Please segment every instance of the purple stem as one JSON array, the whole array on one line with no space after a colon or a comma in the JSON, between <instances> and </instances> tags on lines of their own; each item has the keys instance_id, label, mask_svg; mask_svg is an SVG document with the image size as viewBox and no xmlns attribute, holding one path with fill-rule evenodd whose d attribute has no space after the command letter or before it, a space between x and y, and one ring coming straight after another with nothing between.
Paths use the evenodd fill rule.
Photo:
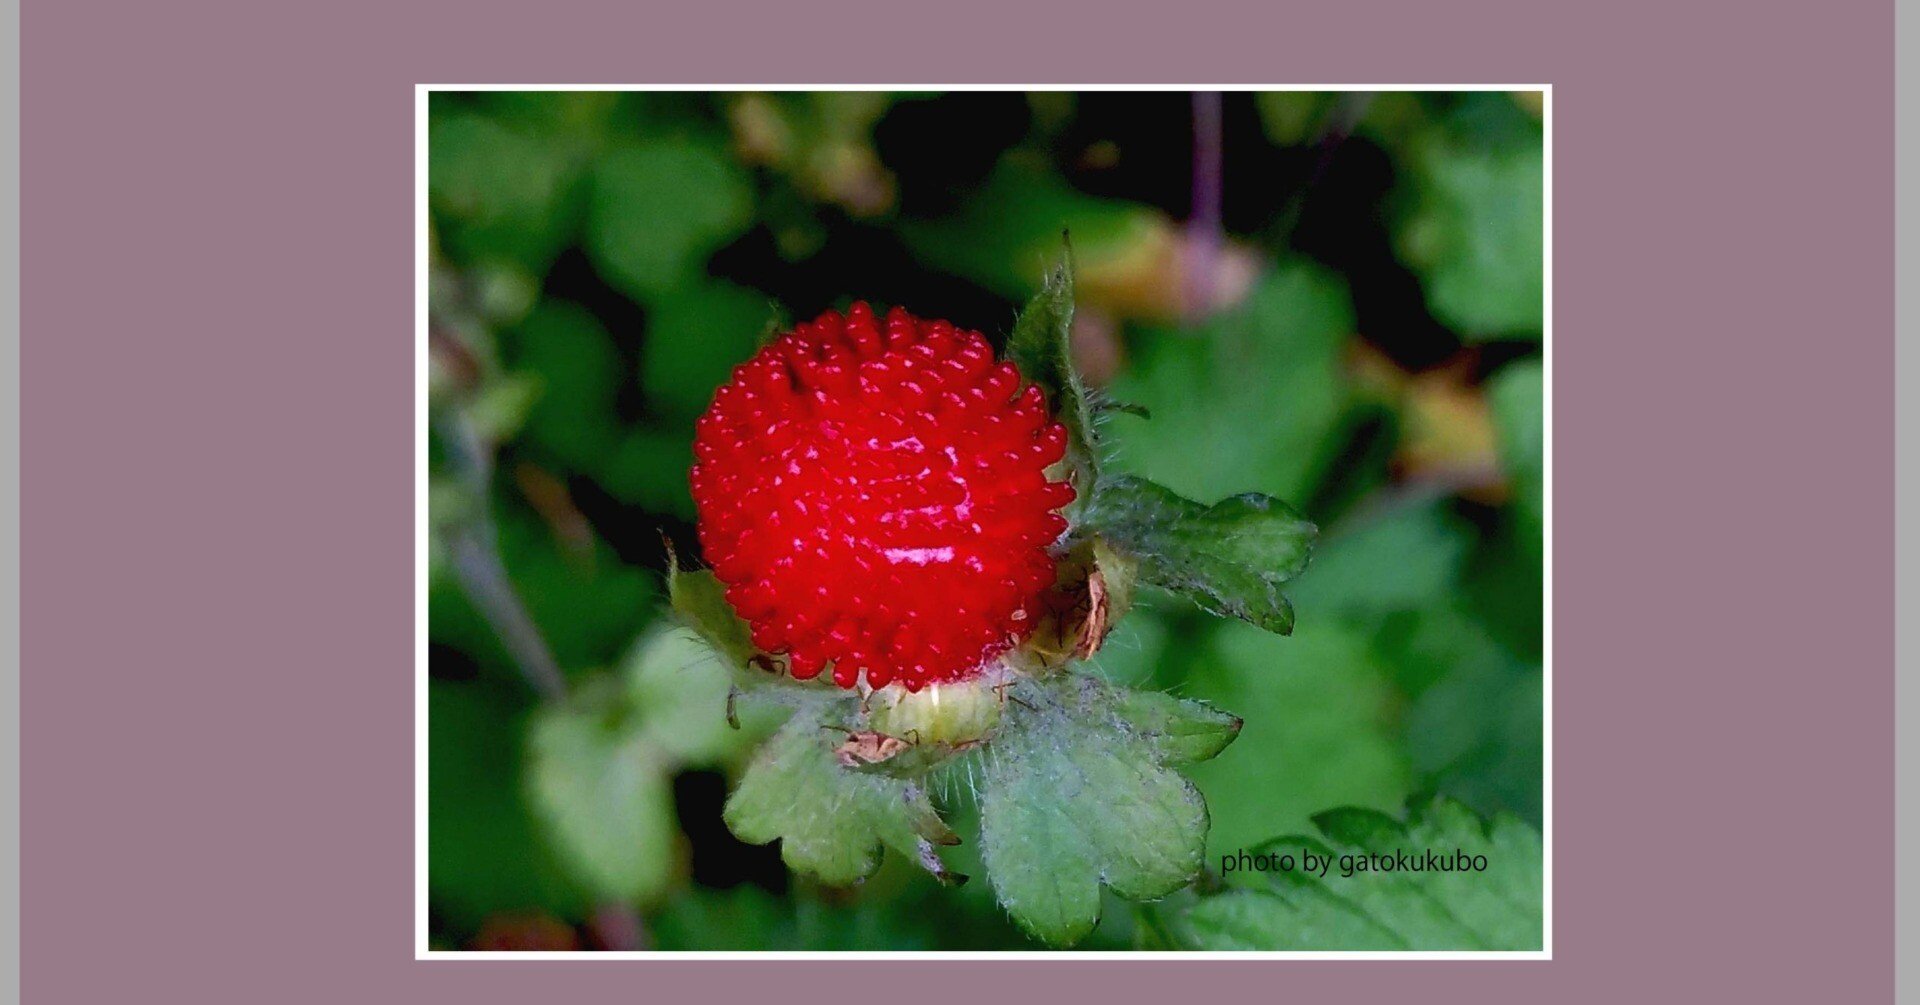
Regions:
<instances>
[{"instance_id":1,"label":"purple stem","mask_svg":"<svg viewBox=\"0 0 1920 1005\"><path fill-rule=\"evenodd\" d=\"M481 503L480 515L447 534L447 544L454 569L463 589L480 614L493 629L528 683L546 699L559 699L566 694L565 678L538 628L512 584L498 550L495 530L486 501L492 469L490 449L462 417L454 416L440 424L442 436L467 487Z\"/></svg>"},{"instance_id":2,"label":"purple stem","mask_svg":"<svg viewBox=\"0 0 1920 1005\"><path fill-rule=\"evenodd\" d=\"M1224 239L1222 224L1222 182L1223 158L1222 95L1218 92L1193 92L1192 99L1194 141L1191 199L1186 262L1186 314L1190 321L1202 317L1213 302L1213 280Z\"/></svg>"}]
</instances>

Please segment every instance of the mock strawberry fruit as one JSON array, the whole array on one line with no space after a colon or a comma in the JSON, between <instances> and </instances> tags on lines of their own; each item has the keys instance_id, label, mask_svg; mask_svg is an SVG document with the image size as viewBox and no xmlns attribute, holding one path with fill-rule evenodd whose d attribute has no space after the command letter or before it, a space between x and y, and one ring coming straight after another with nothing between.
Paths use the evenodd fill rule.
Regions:
<instances>
[{"instance_id":1,"label":"mock strawberry fruit","mask_svg":"<svg viewBox=\"0 0 1920 1005\"><path fill-rule=\"evenodd\" d=\"M995 356L984 337L942 321L923 321L896 307L880 320L865 303L855 303L845 317L831 311L778 337L735 371L696 426L691 484L705 556L760 650L783 655L794 678L812 678L831 666L835 683L851 688L862 674L873 689L897 682L913 692L929 684L969 679L1032 632L1056 572L1049 548L1067 526L1058 510L1075 498L1073 488L1046 475L1066 451L1067 432L1049 416L1044 393Z\"/></svg>"}]
</instances>

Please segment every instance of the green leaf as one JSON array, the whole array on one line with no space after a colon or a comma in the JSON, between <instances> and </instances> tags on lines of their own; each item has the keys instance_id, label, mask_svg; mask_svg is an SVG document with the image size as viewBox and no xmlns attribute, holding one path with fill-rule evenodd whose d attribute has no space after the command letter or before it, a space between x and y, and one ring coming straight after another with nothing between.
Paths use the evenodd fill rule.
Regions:
<instances>
[{"instance_id":1,"label":"green leaf","mask_svg":"<svg viewBox=\"0 0 1920 1005\"><path fill-rule=\"evenodd\" d=\"M605 457L597 475L603 488L622 502L655 512L675 515L691 523L697 518L686 476L694 461L691 432L681 427L643 426L631 429Z\"/></svg>"},{"instance_id":2,"label":"green leaf","mask_svg":"<svg viewBox=\"0 0 1920 1005\"><path fill-rule=\"evenodd\" d=\"M1189 882L1202 866L1207 824L1207 807L1193 784L1163 764L1158 743L1125 723L1112 690L1092 679L1070 675L1045 681L1024 680L1011 691L1002 729L986 747L981 792L981 852L992 885L1001 903L1024 929L1050 943L1067 945L1085 936L1099 920L1102 884L1136 901L1165 896Z\"/></svg>"},{"instance_id":3,"label":"green leaf","mask_svg":"<svg viewBox=\"0 0 1920 1005\"><path fill-rule=\"evenodd\" d=\"M716 388L730 377L732 369L752 355L758 347L773 310L766 296L721 281L689 283L658 299L649 313L646 337L641 356L640 377L649 403L668 415L687 421L700 414L708 405Z\"/></svg>"},{"instance_id":4,"label":"green leaf","mask_svg":"<svg viewBox=\"0 0 1920 1005\"><path fill-rule=\"evenodd\" d=\"M1007 340L1006 355L1028 380L1044 389L1053 412L1069 432L1069 445L1066 459L1071 480L1083 499L1098 477L1093 419L1083 381L1073 364L1070 347L1070 333L1074 309L1073 256L1069 247L1048 273L1040 291L1033 296L1019 316Z\"/></svg>"},{"instance_id":5,"label":"green leaf","mask_svg":"<svg viewBox=\"0 0 1920 1005\"><path fill-rule=\"evenodd\" d=\"M481 105L502 122L523 125L548 137L551 145L564 149L590 151L602 145L609 135L639 116L640 110L629 106L637 97L626 93L606 91L493 91L475 95Z\"/></svg>"},{"instance_id":6,"label":"green leaf","mask_svg":"<svg viewBox=\"0 0 1920 1005\"><path fill-rule=\"evenodd\" d=\"M430 114L428 164L429 197L441 246L464 265L482 261L511 262L535 275L540 274L571 238L578 223L578 167L567 155L535 132L507 125L481 114L436 110Z\"/></svg>"},{"instance_id":7,"label":"green leaf","mask_svg":"<svg viewBox=\"0 0 1920 1005\"><path fill-rule=\"evenodd\" d=\"M701 272L709 255L751 225L753 202L749 179L720 146L686 139L662 139L633 144L606 154L595 167L585 246L596 265L611 284L637 299L651 299Z\"/></svg>"},{"instance_id":8,"label":"green leaf","mask_svg":"<svg viewBox=\"0 0 1920 1005\"><path fill-rule=\"evenodd\" d=\"M1255 106L1268 139L1279 146L1299 146L1313 140L1330 125L1329 119L1338 104L1349 96L1325 92L1262 92L1254 95Z\"/></svg>"},{"instance_id":9,"label":"green leaf","mask_svg":"<svg viewBox=\"0 0 1920 1005\"><path fill-rule=\"evenodd\" d=\"M1432 130L1413 143L1409 167L1414 207L1397 236L1401 255L1420 277L1431 309L1438 320L1472 340L1522 335L1540 337L1544 311L1543 250L1543 144L1536 126L1525 136L1491 144Z\"/></svg>"},{"instance_id":10,"label":"green leaf","mask_svg":"<svg viewBox=\"0 0 1920 1005\"><path fill-rule=\"evenodd\" d=\"M1320 615L1369 622L1395 611L1433 607L1455 594L1473 542L1473 526L1453 514L1449 498L1379 509L1344 521L1315 544L1312 576L1303 578L1292 590L1293 603L1309 616Z\"/></svg>"},{"instance_id":11,"label":"green leaf","mask_svg":"<svg viewBox=\"0 0 1920 1005\"><path fill-rule=\"evenodd\" d=\"M1173 226L1161 212L1139 203L1095 197L1077 190L1044 166L1012 153L1002 159L985 180L971 187L966 203L953 212L934 217L900 219L896 231L917 260L933 268L958 275L1014 300L1035 294L1035 280L1058 258L1061 232L1072 233L1082 303L1126 316L1169 314L1176 305L1160 285L1178 289L1167 277L1177 266Z\"/></svg>"},{"instance_id":12,"label":"green leaf","mask_svg":"<svg viewBox=\"0 0 1920 1005\"><path fill-rule=\"evenodd\" d=\"M516 681L497 686L482 680L456 682L432 680L428 692L427 860L430 904L436 916L461 929L476 930L491 914L540 910L571 921L585 918L592 900L569 873L542 831L521 783L523 770L524 686Z\"/></svg>"},{"instance_id":13,"label":"green leaf","mask_svg":"<svg viewBox=\"0 0 1920 1005\"><path fill-rule=\"evenodd\" d=\"M612 337L593 314L571 303L546 299L506 334L504 350L509 366L538 380L539 393L524 423L524 437L569 472L592 472L615 444L618 425L616 402L620 381L621 360Z\"/></svg>"},{"instance_id":14,"label":"green leaf","mask_svg":"<svg viewBox=\"0 0 1920 1005\"><path fill-rule=\"evenodd\" d=\"M1494 420L1498 453L1503 467L1513 483L1515 505L1536 545L1543 528L1545 506L1544 495L1544 376L1541 360L1519 360L1499 370L1490 382L1488 396Z\"/></svg>"},{"instance_id":15,"label":"green leaf","mask_svg":"<svg viewBox=\"0 0 1920 1005\"><path fill-rule=\"evenodd\" d=\"M678 617L721 655L737 667L747 667L759 652L751 640L749 627L734 611L725 598L725 587L710 570L685 570L678 567L677 558L670 556L669 591L671 607Z\"/></svg>"},{"instance_id":16,"label":"green leaf","mask_svg":"<svg viewBox=\"0 0 1920 1005\"><path fill-rule=\"evenodd\" d=\"M1214 622L1206 632L1187 631L1181 647L1186 666L1175 668L1174 679L1184 681L1184 693L1213 702L1242 716L1246 722L1236 742L1216 758L1187 770L1213 808L1210 846L1215 854L1306 826L1310 814L1331 805L1399 806L1409 793L1409 772L1394 715L1400 699L1369 643L1372 634L1333 620L1310 619L1286 639L1238 622Z\"/></svg>"},{"instance_id":17,"label":"green leaf","mask_svg":"<svg viewBox=\"0 0 1920 1005\"><path fill-rule=\"evenodd\" d=\"M1163 692L1147 690L1130 690L1119 693L1116 710L1129 725L1151 743L1158 758L1167 765L1186 765L1205 761L1219 754L1238 736L1244 722L1240 718L1201 701L1179 698Z\"/></svg>"},{"instance_id":18,"label":"green leaf","mask_svg":"<svg viewBox=\"0 0 1920 1005\"><path fill-rule=\"evenodd\" d=\"M783 860L793 869L813 875L829 886L846 886L868 877L880 864L883 844L909 856L945 883L961 880L942 865L935 847L960 841L939 817L923 784L879 774L846 771L832 753L847 727L845 703L820 702L802 707L760 750L725 805L724 820L742 841L759 844L780 840Z\"/></svg>"},{"instance_id":19,"label":"green leaf","mask_svg":"<svg viewBox=\"0 0 1920 1005\"><path fill-rule=\"evenodd\" d=\"M720 890L698 887L674 899L648 920L653 949L665 951L924 951L972 947L949 944L968 935L943 903L919 911L916 903L864 895L848 903L842 898L811 896L802 891L778 896L748 882ZM1005 948L1004 942L982 948Z\"/></svg>"},{"instance_id":20,"label":"green leaf","mask_svg":"<svg viewBox=\"0 0 1920 1005\"><path fill-rule=\"evenodd\" d=\"M678 832L666 757L610 698L607 687L589 687L563 704L542 709L530 724L528 785L531 796L576 874L602 895L647 904L663 892L673 877Z\"/></svg>"},{"instance_id":21,"label":"green leaf","mask_svg":"<svg viewBox=\"0 0 1920 1005\"><path fill-rule=\"evenodd\" d=\"M465 406L467 417L475 433L484 443L497 443L510 439L526 420L541 392L539 381L525 375L516 374L500 376L485 380Z\"/></svg>"},{"instance_id":22,"label":"green leaf","mask_svg":"<svg viewBox=\"0 0 1920 1005\"><path fill-rule=\"evenodd\" d=\"M1457 799L1483 814L1506 810L1537 826L1542 817L1543 733L1543 680L1540 666L1516 654L1493 635L1483 615L1456 597L1453 602L1388 618L1375 633L1375 650L1390 667L1411 703L1399 718L1417 789Z\"/></svg>"},{"instance_id":23,"label":"green leaf","mask_svg":"<svg viewBox=\"0 0 1920 1005\"><path fill-rule=\"evenodd\" d=\"M753 735L728 725L728 708L733 679L721 659L707 644L686 629L656 630L645 636L628 659L625 670L626 699L640 720L640 736L673 765L711 765L727 761L740 754Z\"/></svg>"},{"instance_id":24,"label":"green leaf","mask_svg":"<svg viewBox=\"0 0 1920 1005\"><path fill-rule=\"evenodd\" d=\"M1112 422L1102 428L1106 468L1147 477L1186 497L1206 500L1252 489L1295 501L1309 498L1327 466L1335 461L1353 396L1342 354L1354 331L1353 310L1339 277L1299 260L1280 265L1258 282L1243 305L1195 329L1145 328L1129 339L1131 365L1104 389L1114 399L1135 403L1152 412L1151 421ZM1075 230L1076 254L1084 246Z\"/></svg>"},{"instance_id":25,"label":"green leaf","mask_svg":"<svg viewBox=\"0 0 1920 1005\"><path fill-rule=\"evenodd\" d=\"M1501 462L1511 480L1513 495L1506 519L1491 536L1469 572L1467 588L1477 599L1482 615L1505 643L1531 662L1540 662L1543 645L1545 483L1543 374L1538 359L1511 363L1495 374L1489 389Z\"/></svg>"},{"instance_id":26,"label":"green leaf","mask_svg":"<svg viewBox=\"0 0 1920 1005\"><path fill-rule=\"evenodd\" d=\"M1210 506L1194 503L1144 479L1120 476L1101 482L1084 522L1121 551L1137 559L1142 580L1185 597L1212 611L1233 616L1275 633L1289 634L1293 626L1293 609L1279 587L1306 569L1317 528L1281 501L1253 493L1234 496Z\"/></svg>"},{"instance_id":27,"label":"green leaf","mask_svg":"<svg viewBox=\"0 0 1920 1005\"><path fill-rule=\"evenodd\" d=\"M1539 950L1542 945L1542 854L1539 834L1510 816L1484 821L1456 802L1438 801L1412 811L1406 824L1372 810L1338 809L1314 817L1320 835L1281 838L1222 861L1223 869L1237 862L1248 867L1230 873L1233 889L1174 907L1165 925L1181 948L1211 950ZM1427 851L1456 862L1466 855L1468 867L1451 871L1400 869L1396 852L1424 864ZM1333 859L1323 875L1302 869L1303 851ZM1251 860L1260 855L1283 865L1288 854L1296 868L1259 870ZM1366 866L1392 860L1394 870Z\"/></svg>"},{"instance_id":28,"label":"green leaf","mask_svg":"<svg viewBox=\"0 0 1920 1005\"><path fill-rule=\"evenodd\" d=\"M710 570L682 570L676 557L670 554L668 575L670 604L677 618L717 654L719 661L731 674L733 690L772 700L775 705L788 706L846 695L827 675L798 681L785 672L784 657L762 653L752 642L749 625L733 611L725 596L725 587Z\"/></svg>"},{"instance_id":29,"label":"green leaf","mask_svg":"<svg viewBox=\"0 0 1920 1005\"><path fill-rule=\"evenodd\" d=\"M672 877L678 833L671 793L671 776L684 766L724 764L741 757L777 723L757 716L752 729L730 726L732 677L713 649L682 628L658 628L643 635L616 679L601 675L583 680L567 701L539 712L531 727L529 793L575 873L603 895L644 902L657 896Z\"/></svg>"},{"instance_id":30,"label":"green leaf","mask_svg":"<svg viewBox=\"0 0 1920 1005\"><path fill-rule=\"evenodd\" d=\"M1425 786L1484 810L1506 809L1534 822L1542 815L1543 733L1543 677L1539 667L1515 667L1502 665L1463 665L1422 694L1407 713L1405 727L1413 767Z\"/></svg>"}]
</instances>

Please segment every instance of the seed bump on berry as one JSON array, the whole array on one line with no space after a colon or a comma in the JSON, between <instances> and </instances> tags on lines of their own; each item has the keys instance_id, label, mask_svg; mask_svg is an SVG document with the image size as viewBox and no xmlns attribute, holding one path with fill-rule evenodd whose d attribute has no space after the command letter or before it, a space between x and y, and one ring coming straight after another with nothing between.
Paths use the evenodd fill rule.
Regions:
<instances>
[{"instance_id":1,"label":"seed bump on berry","mask_svg":"<svg viewBox=\"0 0 1920 1005\"><path fill-rule=\"evenodd\" d=\"M995 355L982 335L892 309L882 320L864 303L854 303L845 316L830 311L774 340L736 369L696 425L691 483L705 555L760 650L786 654L793 677L807 679L831 667L835 683L851 688L862 675L873 689L897 682L913 692L930 683L964 680L1032 633L1056 568L1048 549L1067 526L1057 510L1075 498L1070 484L1049 480L1046 470L1064 457L1068 433L1049 416L1044 393Z\"/></svg>"}]
</instances>

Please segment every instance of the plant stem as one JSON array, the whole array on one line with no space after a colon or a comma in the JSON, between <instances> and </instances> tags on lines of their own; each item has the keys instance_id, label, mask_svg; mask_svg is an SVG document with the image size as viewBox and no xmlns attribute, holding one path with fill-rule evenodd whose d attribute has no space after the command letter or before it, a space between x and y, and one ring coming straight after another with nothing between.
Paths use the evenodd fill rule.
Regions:
<instances>
[{"instance_id":1,"label":"plant stem","mask_svg":"<svg viewBox=\"0 0 1920 1005\"><path fill-rule=\"evenodd\" d=\"M550 701L565 697L566 682L551 651L513 587L499 552L487 494L492 464L489 451L463 416L451 412L436 424L449 449L464 486L475 501L475 515L447 534L447 546L457 575L464 591L501 641L515 665L530 686Z\"/></svg>"},{"instance_id":2,"label":"plant stem","mask_svg":"<svg viewBox=\"0 0 1920 1005\"><path fill-rule=\"evenodd\" d=\"M483 617L493 628L529 685L547 699L559 699L565 695L565 680L531 617L513 589L496 548L490 539L483 540L474 528L464 528L450 536L448 545L455 569L463 588Z\"/></svg>"},{"instance_id":3,"label":"plant stem","mask_svg":"<svg viewBox=\"0 0 1920 1005\"><path fill-rule=\"evenodd\" d=\"M1194 133L1191 199L1187 245L1185 307L1189 321L1197 320L1210 310L1214 297L1214 274L1224 240L1222 217L1223 130L1222 95L1218 92L1194 92L1192 96L1193 128Z\"/></svg>"}]
</instances>

